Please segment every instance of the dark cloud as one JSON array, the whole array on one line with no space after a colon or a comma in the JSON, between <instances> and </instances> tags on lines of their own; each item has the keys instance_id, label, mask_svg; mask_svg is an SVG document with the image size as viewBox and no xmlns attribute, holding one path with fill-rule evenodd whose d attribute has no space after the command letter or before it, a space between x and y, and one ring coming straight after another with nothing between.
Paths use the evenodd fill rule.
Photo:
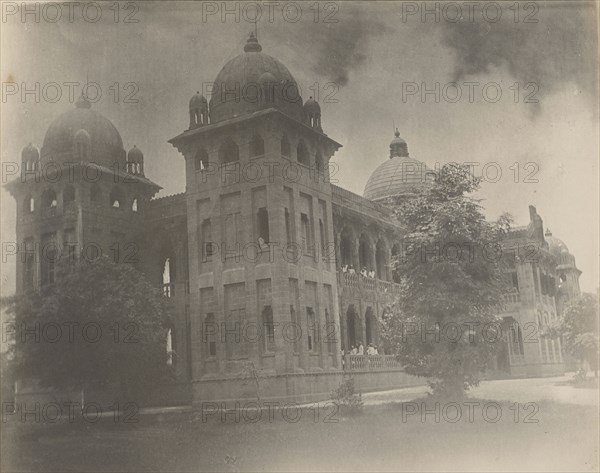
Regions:
<instances>
[{"instance_id":1,"label":"dark cloud","mask_svg":"<svg viewBox=\"0 0 600 473\"><path fill-rule=\"evenodd\" d=\"M490 72L491 67L505 67L520 83L535 82L539 87L540 96L558 91L570 82L575 83L579 92L596 96L597 78L597 30L595 5L577 3L569 5L551 5L537 4L541 7L535 16L539 21L535 23L514 22L513 12L504 9L503 19L496 23L486 22L476 13L474 22L443 23L443 42L456 51L456 62L452 80L464 80L467 76Z\"/></svg>"},{"instance_id":2,"label":"dark cloud","mask_svg":"<svg viewBox=\"0 0 600 473\"><path fill-rule=\"evenodd\" d=\"M307 50L311 51L310 59L314 62L311 67L312 72L343 87L349 82L351 71L361 66L368 57L367 53L370 40L388 31L388 27L381 21L375 17L357 16L348 15L337 23L311 25L304 33L302 42L308 46Z\"/></svg>"}]
</instances>

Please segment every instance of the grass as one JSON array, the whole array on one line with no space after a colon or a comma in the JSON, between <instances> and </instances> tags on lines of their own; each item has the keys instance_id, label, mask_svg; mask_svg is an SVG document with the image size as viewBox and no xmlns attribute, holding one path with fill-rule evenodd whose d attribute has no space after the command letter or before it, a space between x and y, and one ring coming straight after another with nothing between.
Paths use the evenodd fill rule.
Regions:
<instances>
[{"instance_id":1,"label":"grass","mask_svg":"<svg viewBox=\"0 0 600 473\"><path fill-rule=\"evenodd\" d=\"M139 422L134 424L115 423L110 417L93 424L81 421L71 424L36 425L9 423L2 426L2 471L308 471L583 471L598 471L597 409L546 401L527 407L504 402L488 408L487 421L481 408L492 401L473 399L481 407L474 407L471 422L465 405L462 417L455 422L457 410L452 406L439 406L439 420L431 413L423 415L421 408L436 409L430 398L409 402L364 407L360 414L351 416L333 415L333 406L324 409L306 408L297 422L290 422L294 411L289 410L287 422L282 413L275 412L271 421L266 413L256 422L245 421L241 415L238 423L231 413L222 420L219 415L202 416L200 412L174 413L139 417ZM498 406L503 414L495 423L491 421ZM515 415L517 407L520 415L517 422Z\"/></svg>"}]
</instances>

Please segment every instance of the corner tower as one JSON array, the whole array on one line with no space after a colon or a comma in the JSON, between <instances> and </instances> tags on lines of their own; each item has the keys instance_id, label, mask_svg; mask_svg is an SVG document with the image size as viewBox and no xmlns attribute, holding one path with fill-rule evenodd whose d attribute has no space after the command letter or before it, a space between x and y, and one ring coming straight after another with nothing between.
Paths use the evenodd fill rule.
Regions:
<instances>
[{"instance_id":1,"label":"corner tower","mask_svg":"<svg viewBox=\"0 0 600 473\"><path fill-rule=\"evenodd\" d=\"M17 293L37 289L54 282L56 264L60 258L94 258L101 253L122 261L135 262L136 254L135 235L142 231L145 203L161 188L144 177L143 154L136 148L126 155L120 134L110 121L92 108L90 103L83 96L78 99L75 107L56 118L47 130L41 150L30 144L22 151L21 176L5 186L17 201L17 218L16 233L21 255L17 265Z\"/></svg>"},{"instance_id":2,"label":"corner tower","mask_svg":"<svg viewBox=\"0 0 600 473\"><path fill-rule=\"evenodd\" d=\"M231 390L226 391L229 398L253 396L239 391L234 380L249 364L269 375L340 370L339 327L331 197L328 169L329 160L340 146L322 131L320 107L313 101L304 109L297 84L288 69L278 60L264 53L255 36L251 34L241 54L228 62L216 77L208 112L210 123L184 132L170 141L185 157L192 313L197 314L192 320L193 377L197 398L217 397L217 378L231 379ZM272 396L289 396L288 387L274 383Z\"/></svg>"}]
</instances>

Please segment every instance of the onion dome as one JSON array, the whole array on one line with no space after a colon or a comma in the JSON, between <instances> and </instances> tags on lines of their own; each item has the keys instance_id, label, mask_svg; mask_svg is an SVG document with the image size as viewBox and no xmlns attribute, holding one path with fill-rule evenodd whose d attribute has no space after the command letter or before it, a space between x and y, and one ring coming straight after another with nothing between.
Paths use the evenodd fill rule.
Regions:
<instances>
[{"instance_id":1,"label":"onion dome","mask_svg":"<svg viewBox=\"0 0 600 473\"><path fill-rule=\"evenodd\" d=\"M189 106L190 110L192 110L198 108L203 108L208 107L208 103L205 97L198 91L197 91L195 95L191 98L189 102Z\"/></svg>"},{"instance_id":2,"label":"onion dome","mask_svg":"<svg viewBox=\"0 0 600 473\"><path fill-rule=\"evenodd\" d=\"M432 181L435 177L435 173L422 162L415 159L409 156L406 142L400 136L398 130L396 130L394 139L390 145L390 159L378 166L373 172L368 180L363 194L365 198L372 200L380 200L395 196L408 195L414 192L416 188Z\"/></svg>"},{"instance_id":3,"label":"onion dome","mask_svg":"<svg viewBox=\"0 0 600 473\"><path fill-rule=\"evenodd\" d=\"M307 114L320 114L321 112L320 105L314 100L312 96L305 102L304 107L304 109Z\"/></svg>"},{"instance_id":4,"label":"onion dome","mask_svg":"<svg viewBox=\"0 0 600 473\"><path fill-rule=\"evenodd\" d=\"M141 150L135 145L130 149L127 154L127 161L132 162L138 162L144 158L143 154Z\"/></svg>"},{"instance_id":5,"label":"onion dome","mask_svg":"<svg viewBox=\"0 0 600 473\"><path fill-rule=\"evenodd\" d=\"M297 83L285 65L278 60L269 55L262 53L262 47L252 32L244 48L244 52L227 62L218 74L214 82L210 103L210 122L214 123L240 116L257 111L265 107L265 103L270 107L276 108L287 115L299 121L303 120L304 113ZM269 97L264 97L264 88L265 83L272 83L269 87Z\"/></svg>"},{"instance_id":6,"label":"onion dome","mask_svg":"<svg viewBox=\"0 0 600 473\"><path fill-rule=\"evenodd\" d=\"M22 162L37 162L39 159L40 154L39 153L38 149L31 143L28 144L28 145L23 148L21 155Z\"/></svg>"},{"instance_id":7,"label":"onion dome","mask_svg":"<svg viewBox=\"0 0 600 473\"><path fill-rule=\"evenodd\" d=\"M112 165L116 162L125 163L125 153L121 136L112 122L96 111L91 108L91 103L82 96L77 100L75 108L62 114L52 122L47 131L44 140L41 155L43 160L68 161L74 159L76 134L81 135L82 129L89 136L89 146L86 150L85 156L92 161L99 164Z\"/></svg>"}]
</instances>

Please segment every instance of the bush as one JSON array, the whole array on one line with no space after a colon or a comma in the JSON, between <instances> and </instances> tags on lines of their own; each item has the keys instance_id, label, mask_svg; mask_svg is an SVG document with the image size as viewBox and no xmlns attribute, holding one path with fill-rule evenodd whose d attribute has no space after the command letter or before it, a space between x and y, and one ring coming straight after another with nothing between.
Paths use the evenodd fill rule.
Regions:
<instances>
[{"instance_id":1,"label":"bush","mask_svg":"<svg viewBox=\"0 0 600 473\"><path fill-rule=\"evenodd\" d=\"M355 414L359 413L362 409L364 405L361 393L355 393L354 379L351 377L342 381L342 382L338 388L332 391L331 396L334 402L339 408L342 413Z\"/></svg>"}]
</instances>

